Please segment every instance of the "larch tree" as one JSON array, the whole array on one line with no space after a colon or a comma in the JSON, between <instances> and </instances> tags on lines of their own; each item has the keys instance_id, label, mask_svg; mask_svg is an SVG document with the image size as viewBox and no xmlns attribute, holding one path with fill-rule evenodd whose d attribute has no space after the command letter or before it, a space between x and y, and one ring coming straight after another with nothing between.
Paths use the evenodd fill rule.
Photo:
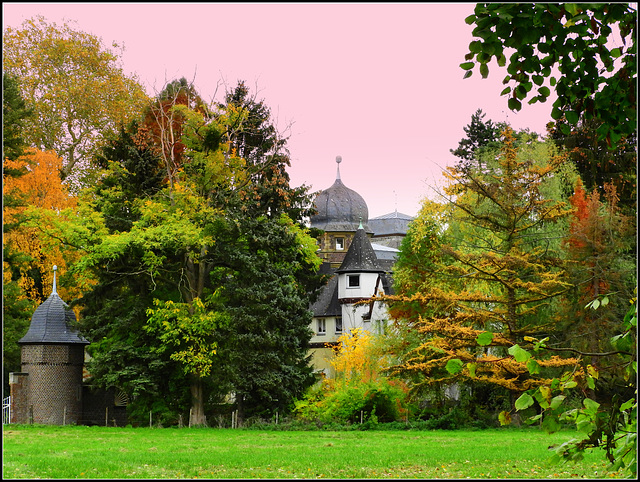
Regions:
<instances>
[{"instance_id":1,"label":"larch tree","mask_svg":"<svg viewBox=\"0 0 640 482\"><path fill-rule=\"evenodd\" d=\"M420 344L405 355L404 361L392 370L397 374L414 376L417 372L424 383L449 383L464 379L503 387L516 394L545 382L544 378L531 377L526 363L513 353L513 347L526 343L530 336L553 335L556 329L548 307L569 288L562 261L558 234L554 227L571 213L571 206L548 193L562 181L563 165L567 162L546 143L521 141L516 147L511 128L506 128L503 134L502 147L493 157L488 151L484 156L485 168L471 169L459 166L447 168L449 183L445 189L449 207L435 220L446 223L446 229L440 234L432 221L421 222L428 228L427 247L411 251L428 261L427 286L422 285L421 277L411 273L419 264L407 262L398 271L398 294L388 297L391 313L408 314L421 339ZM539 362L533 371L539 374L541 367L562 367L575 361L554 356Z\"/></svg>"},{"instance_id":2,"label":"larch tree","mask_svg":"<svg viewBox=\"0 0 640 482\"><path fill-rule=\"evenodd\" d=\"M25 124L24 136L28 144L43 151L54 151L64 160L59 174L63 180L73 180L73 190L79 189L85 176L90 174L92 156L98 152L98 147L104 143L104 137L136 116L147 102L146 92L134 76L126 76L119 62L122 50L115 42L110 49L104 47L100 38L74 28L66 23L60 26L54 23L48 23L44 17L38 16L25 21L19 29L6 28L3 35L3 71L20 79L20 91L27 107L35 113Z\"/></svg>"}]
</instances>

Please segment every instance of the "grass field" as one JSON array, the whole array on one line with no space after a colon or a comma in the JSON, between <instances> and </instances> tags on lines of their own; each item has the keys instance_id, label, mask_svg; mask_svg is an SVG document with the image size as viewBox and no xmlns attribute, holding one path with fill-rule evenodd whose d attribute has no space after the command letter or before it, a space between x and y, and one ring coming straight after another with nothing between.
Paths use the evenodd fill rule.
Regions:
<instances>
[{"instance_id":1,"label":"grass field","mask_svg":"<svg viewBox=\"0 0 640 482\"><path fill-rule=\"evenodd\" d=\"M562 432L550 435L534 429L499 429L476 431L282 431L199 428L115 428L78 426L4 425L3 430L3 478L77 478L81 479L178 478L421 478L468 478L483 479L506 478L526 479L543 478L578 478L599 479L620 477L606 472L607 464L600 453L590 453L578 464L548 465L547 460L551 454L548 446L564 442L577 435L572 432Z\"/></svg>"}]
</instances>

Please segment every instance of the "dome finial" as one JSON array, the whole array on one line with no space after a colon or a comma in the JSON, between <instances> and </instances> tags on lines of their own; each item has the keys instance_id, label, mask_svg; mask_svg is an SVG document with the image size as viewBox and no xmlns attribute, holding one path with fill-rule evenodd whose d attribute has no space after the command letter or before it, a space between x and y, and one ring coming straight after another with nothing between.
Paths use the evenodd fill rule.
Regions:
<instances>
[{"instance_id":1,"label":"dome finial","mask_svg":"<svg viewBox=\"0 0 640 482\"><path fill-rule=\"evenodd\" d=\"M56 287L56 277L57 265L54 265L53 268L53 280L52 295L53 293L57 294Z\"/></svg>"},{"instance_id":2,"label":"dome finial","mask_svg":"<svg viewBox=\"0 0 640 482\"><path fill-rule=\"evenodd\" d=\"M339 180L340 178L339 164L342 162L342 157L338 155L337 157L336 155L337 171L337 175L336 179Z\"/></svg>"},{"instance_id":3,"label":"dome finial","mask_svg":"<svg viewBox=\"0 0 640 482\"><path fill-rule=\"evenodd\" d=\"M362 222L362 216L360 216L359 219L359 225L358 229L364 229Z\"/></svg>"}]
</instances>

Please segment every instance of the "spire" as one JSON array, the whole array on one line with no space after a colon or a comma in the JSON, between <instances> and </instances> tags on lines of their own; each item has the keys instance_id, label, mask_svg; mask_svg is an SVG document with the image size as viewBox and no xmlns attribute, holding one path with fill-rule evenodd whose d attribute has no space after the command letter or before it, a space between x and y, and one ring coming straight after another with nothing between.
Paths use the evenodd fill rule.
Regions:
<instances>
[{"instance_id":1,"label":"spire","mask_svg":"<svg viewBox=\"0 0 640 482\"><path fill-rule=\"evenodd\" d=\"M358 229L364 229L363 225L362 224L362 218L360 215L359 222L360 220Z\"/></svg>"},{"instance_id":2,"label":"spire","mask_svg":"<svg viewBox=\"0 0 640 482\"><path fill-rule=\"evenodd\" d=\"M340 180L340 176L339 165L342 161L342 157L341 156L337 156L336 158L337 168L337 173L336 180Z\"/></svg>"},{"instance_id":3,"label":"spire","mask_svg":"<svg viewBox=\"0 0 640 482\"><path fill-rule=\"evenodd\" d=\"M57 294L56 283L56 275L57 267L55 264L53 267L53 281L52 294Z\"/></svg>"}]
</instances>

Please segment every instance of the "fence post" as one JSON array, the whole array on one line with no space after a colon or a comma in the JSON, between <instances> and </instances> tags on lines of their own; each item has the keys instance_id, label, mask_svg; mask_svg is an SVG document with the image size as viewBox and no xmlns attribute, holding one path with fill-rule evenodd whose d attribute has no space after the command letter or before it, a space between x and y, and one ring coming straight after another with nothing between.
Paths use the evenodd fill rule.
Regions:
<instances>
[{"instance_id":1,"label":"fence post","mask_svg":"<svg viewBox=\"0 0 640 482\"><path fill-rule=\"evenodd\" d=\"M106 406L105 409L105 427L109 426L108 425L108 406Z\"/></svg>"},{"instance_id":2,"label":"fence post","mask_svg":"<svg viewBox=\"0 0 640 482\"><path fill-rule=\"evenodd\" d=\"M152 427L152 411L150 411L149 414L149 425L151 429Z\"/></svg>"},{"instance_id":3,"label":"fence post","mask_svg":"<svg viewBox=\"0 0 640 482\"><path fill-rule=\"evenodd\" d=\"M67 409L66 404L63 409L63 426L67 425L66 424L66 415Z\"/></svg>"}]
</instances>

